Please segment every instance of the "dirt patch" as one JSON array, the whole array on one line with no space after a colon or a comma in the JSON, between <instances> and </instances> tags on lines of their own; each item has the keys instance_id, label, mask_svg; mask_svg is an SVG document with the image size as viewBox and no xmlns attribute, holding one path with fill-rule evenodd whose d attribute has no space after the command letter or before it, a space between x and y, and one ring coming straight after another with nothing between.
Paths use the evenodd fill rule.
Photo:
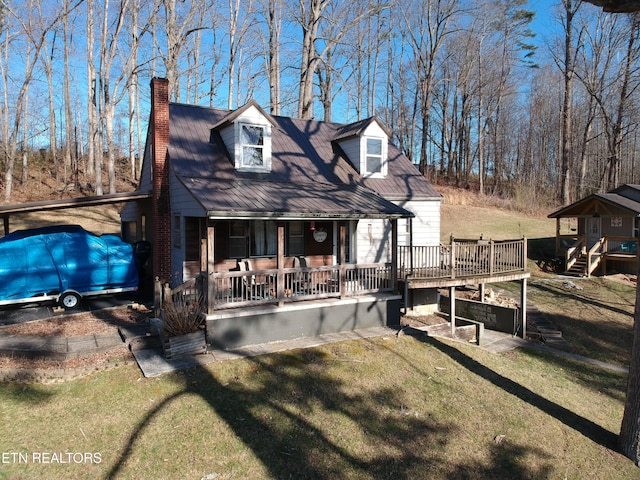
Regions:
<instances>
[{"instance_id":1,"label":"dirt patch","mask_svg":"<svg viewBox=\"0 0 640 480\"><path fill-rule=\"evenodd\" d=\"M0 328L0 335L27 335L73 337L117 332L118 327L146 322L152 312L145 309L135 309L127 307L118 307L92 312L83 312L69 315L65 315L27 322L23 324ZM0 357L0 369L35 369L74 370L93 367L97 370L129 363L134 361L132 354L123 343L121 347L115 348L105 352L89 354L61 361L42 359L26 358L17 356L11 357L4 356Z\"/></svg>"},{"instance_id":2,"label":"dirt patch","mask_svg":"<svg viewBox=\"0 0 640 480\"><path fill-rule=\"evenodd\" d=\"M20 335L55 336L69 337L116 332L118 327L138 323L144 321L149 317L150 311L145 309L139 310L126 307L118 307L91 312L85 312L48 318L0 328L0 334L9 335Z\"/></svg>"}]
</instances>

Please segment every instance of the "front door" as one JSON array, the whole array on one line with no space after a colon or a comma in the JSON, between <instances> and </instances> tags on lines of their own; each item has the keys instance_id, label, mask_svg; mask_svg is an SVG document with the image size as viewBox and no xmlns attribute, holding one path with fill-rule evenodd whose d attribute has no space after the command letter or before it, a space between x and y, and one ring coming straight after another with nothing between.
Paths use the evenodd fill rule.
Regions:
<instances>
[{"instance_id":1,"label":"front door","mask_svg":"<svg viewBox=\"0 0 640 480\"><path fill-rule=\"evenodd\" d=\"M591 249L601 238L601 219L598 215L598 217L587 217L586 228L587 226L587 249Z\"/></svg>"}]
</instances>

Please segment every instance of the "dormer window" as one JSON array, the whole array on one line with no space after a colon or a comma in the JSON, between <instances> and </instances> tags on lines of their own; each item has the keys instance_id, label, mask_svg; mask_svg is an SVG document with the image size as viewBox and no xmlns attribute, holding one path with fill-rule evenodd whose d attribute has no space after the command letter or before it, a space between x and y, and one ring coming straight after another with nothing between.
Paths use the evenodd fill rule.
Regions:
<instances>
[{"instance_id":1,"label":"dormer window","mask_svg":"<svg viewBox=\"0 0 640 480\"><path fill-rule=\"evenodd\" d=\"M365 156L366 160L365 173L370 174L382 173L383 159L382 139L376 138L366 138L366 151Z\"/></svg>"},{"instance_id":2,"label":"dormer window","mask_svg":"<svg viewBox=\"0 0 640 480\"><path fill-rule=\"evenodd\" d=\"M248 122L245 118L243 121L235 123L234 150L235 165L236 169L246 171L258 173L266 173L271 171L271 125L264 122Z\"/></svg>"},{"instance_id":3,"label":"dormer window","mask_svg":"<svg viewBox=\"0 0 640 480\"><path fill-rule=\"evenodd\" d=\"M252 167L265 168L265 154L264 150L265 142L265 126L245 124L240 125L240 140L241 168L248 167Z\"/></svg>"},{"instance_id":4,"label":"dormer window","mask_svg":"<svg viewBox=\"0 0 640 480\"><path fill-rule=\"evenodd\" d=\"M387 170L387 164L386 160L387 152L387 142L384 138L368 136L364 136L361 140L361 171L363 176L374 177L382 177L386 176Z\"/></svg>"}]
</instances>

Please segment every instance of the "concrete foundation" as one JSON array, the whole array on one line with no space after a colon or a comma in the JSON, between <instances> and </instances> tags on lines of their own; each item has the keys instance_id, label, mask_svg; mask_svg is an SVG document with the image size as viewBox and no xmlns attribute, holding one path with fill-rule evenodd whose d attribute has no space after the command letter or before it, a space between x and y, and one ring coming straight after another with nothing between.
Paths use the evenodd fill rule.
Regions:
<instances>
[{"instance_id":1,"label":"concrete foundation","mask_svg":"<svg viewBox=\"0 0 640 480\"><path fill-rule=\"evenodd\" d=\"M390 294L378 294L366 296L343 299L336 299L288 304L282 307L270 306L221 311L207 317L207 340L214 348L229 349L269 342L289 340L374 327L400 325L401 296Z\"/></svg>"}]
</instances>

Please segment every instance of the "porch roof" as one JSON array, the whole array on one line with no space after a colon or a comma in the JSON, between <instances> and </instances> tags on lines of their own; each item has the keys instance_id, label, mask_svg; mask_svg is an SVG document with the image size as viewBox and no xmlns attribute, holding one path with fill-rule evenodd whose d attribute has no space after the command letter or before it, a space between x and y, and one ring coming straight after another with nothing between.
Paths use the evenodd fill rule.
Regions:
<instances>
[{"instance_id":1,"label":"porch roof","mask_svg":"<svg viewBox=\"0 0 640 480\"><path fill-rule=\"evenodd\" d=\"M597 193L586 197L560 209L548 215L548 218L560 218L584 216L590 216L595 214L602 215L615 215L640 216L640 202L634 200L621 195L614 191L607 193Z\"/></svg>"},{"instance_id":2,"label":"porch roof","mask_svg":"<svg viewBox=\"0 0 640 480\"><path fill-rule=\"evenodd\" d=\"M188 182L190 191L206 211L209 218L271 218L292 219L347 218L351 219L366 218L407 218L415 216L411 212L379 196L369 190L356 185L339 185L320 183L295 184L290 182L255 181L241 180L232 181L203 178L189 178Z\"/></svg>"}]
</instances>

